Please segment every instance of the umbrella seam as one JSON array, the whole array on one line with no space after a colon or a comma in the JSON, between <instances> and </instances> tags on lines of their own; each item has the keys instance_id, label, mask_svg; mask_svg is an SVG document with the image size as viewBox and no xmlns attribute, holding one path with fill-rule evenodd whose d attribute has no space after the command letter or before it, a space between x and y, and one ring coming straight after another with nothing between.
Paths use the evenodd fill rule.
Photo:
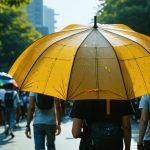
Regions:
<instances>
[{"instance_id":1,"label":"umbrella seam","mask_svg":"<svg viewBox=\"0 0 150 150\"><path fill-rule=\"evenodd\" d=\"M50 47L56 43L69 37L73 36L77 34L85 32L89 30L90 29L86 29L86 30L79 32L64 38L64 39L61 39L55 42L46 48L38 57L34 63L33 63L26 76L22 82L21 86L20 84L20 90L22 86L28 75L35 64L39 59L39 57L43 55L49 47Z\"/></svg>"},{"instance_id":2,"label":"umbrella seam","mask_svg":"<svg viewBox=\"0 0 150 150\"><path fill-rule=\"evenodd\" d=\"M148 54L150 54L150 52L144 47L139 43L131 39L119 34L106 30L103 29L104 31L117 35L126 39L130 40L135 43L142 47L144 49L145 49ZM145 86L145 88L148 94L148 91L145 80L143 74L142 76ZM137 63L138 68L142 75L142 72L136 60L138 59L135 59L136 65ZM102 34L102 33L101 32L101 34ZM110 42L109 41L109 43L110 43ZM114 49L114 48L113 47L113 49Z\"/></svg>"},{"instance_id":3,"label":"umbrella seam","mask_svg":"<svg viewBox=\"0 0 150 150\"><path fill-rule=\"evenodd\" d=\"M145 90L147 91L148 94L148 90L146 86L146 81L145 83L144 77L141 70L136 58L133 59L137 65L137 67L139 71L140 73L141 71L142 78L145 86ZM129 49L128 46L127 48ZM142 56L141 58L143 58ZM132 52L131 53L132 55ZM133 83L134 83L134 82L133 81Z\"/></svg>"},{"instance_id":4,"label":"umbrella seam","mask_svg":"<svg viewBox=\"0 0 150 150\"><path fill-rule=\"evenodd\" d=\"M115 28L111 28L101 27L104 31L105 29L108 30L112 30L125 32L129 32L134 33L135 31L131 29L132 30L125 30L120 28L120 29Z\"/></svg>"},{"instance_id":5,"label":"umbrella seam","mask_svg":"<svg viewBox=\"0 0 150 150\"><path fill-rule=\"evenodd\" d=\"M89 29L89 27L84 27L82 28L76 28L68 30L61 30L57 32L56 32L52 34L64 32L74 31L78 30Z\"/></svg>"},{"instance_id":6,"label":"umbrella seam","mask_svg":"<svg viewBox=\"0 0 150 150\"><path fill-rule=\"evenodd\" d=\"M87 31L88 30L90 29L85 30L83 31L70 36L69 37L76 35ZM60 40L59 41L63 40L67 38L69 38L67 37L65 38L64 38ZM56 42L52 44L58 44ZM46 87L45 85L45 89L42 91L45 91ZM62 91L64 89L62 86ZM48 77L48 80L47 81L50 79ZM56 58L55 61L57 60ZM55 63L54 61L53 64ZM54 64L53 67L54 69ZM63 83L62 85L64 85ZM58 41L57 40L57 42L58 42ZM64 46L65 48L65 45ZM59 53L58 54L59 56ZM51 70L52 72L52 69ZM49 74L49 76L50 76L50 75ZM49 82L47 82L47 83L48 83ZM47 84L46 83L46 85L47 85ZM65 91L64 90L64 92L65 92Z\"/></svg>"},{"instance_id":7,"label":"umbrella seam","mask_svg":"<svg viewBox=\"0 0 150 150\"><path fill-rule=\"evenodd\" d=\"M28 49L31 45L32 46L33 43L35 43L41 39L47 38L48 36L59 33L66 32L79 30L83 30L84 29L88 30L90 28L84 28L82 29L77 29L67 30L63 30L56 32L43 36L40 38L39 38L32 43L27 47ZM36 45L36 46L40 45L40 43ZM84 30L84 31L85 31L86 30ZM83 31L81 31L81 32L82 32ZM25 50L26 50L26 49L25 48Z\"/></svg>"},{"instance_id":8,"label":"umbrella seam","mask_svg":"<svg viewBox=\"0 0 150 150\"><path fill-rule=\"evenodd\" d=\"M128 100L129 98L127 92L126 85L125 87L125 82L123 76L123 72L122 74L120 63L117 56L116 52L114 48L111 44L107 38L105 38L105 37L98 29L99 33L100 34L101 34L105 40L109 43L113 50L116 56L116 58L118 62L120 70L122 77L122 79L124 87L126 94ZM106 30L102 29L100 30L104 30L104 31Z\"/></svg>"},{"instance_id":9,"label":"umbrella seam","mask_svg":"<svg viewBox=\"0 0 150 150\"><path fill-rule=\"evenodd\" d=\"M95 60L95 65L96 63L95 68L96 66L95 71L97 71L97 74L96 79L97 77L96 82L97 80L96 85L99 90L99 85L98 80L99 82L98 77L99 77L98 74L98 60L96 59L97 53L97 47L95 47L96 51ZM100 97L99 92L97 92L98 96L97 94L99 100L99 95Z\"/></svg>"},{"instance_id":10,"label":"umbrella seam","mask_svg":"<svg viewBox=\"0 0 150 150\"><path fill-rule=\"evenodd\" d=\"M77 55L79 49L82 44L88 37L92 32L93 31L95 30L93 28L91 31L85 38L81 43L79 47L77 49L75 56L73 60L73 64L72 65L69 79L68 86L66 100L68 97L68 92L70 84L71 76L72 71L74 66L75 59Z\"/></svg>"},{"instance_id":11,"label":"umbrella seam","mask_svg":"<svg viewBox=\"0 0 150 150\"><path fill-rule=\"evenodd\" d=\"M118 34L113 32L115 31L119 31L124 32L126 33L126 32L139 34L145 37L146 38L148 38L148 36L141 33L137 32L133 30L132 31L126 30L121 30L109 28L102 28L102 29L115 34ZM110 30L115 30L111 32ZM122 36L121 34L120 36ZM123 37L124 37L124 36L123 35Z\"/></svg>"},{"instance_id":12,"label":"umbrella seam","mask_svg":"<svg viewBox=\"0 0 150 150\"><path fill-rule=\"evenodd\" d=\"M103 29L101 29L112 34L114 34L124 38L130 40L135 43L137 44L146 50L148 54L149 53L150 55L150 52L143 46L139 43L131 39L124 36L110 31Z\"/></svg>"}]
</instances>

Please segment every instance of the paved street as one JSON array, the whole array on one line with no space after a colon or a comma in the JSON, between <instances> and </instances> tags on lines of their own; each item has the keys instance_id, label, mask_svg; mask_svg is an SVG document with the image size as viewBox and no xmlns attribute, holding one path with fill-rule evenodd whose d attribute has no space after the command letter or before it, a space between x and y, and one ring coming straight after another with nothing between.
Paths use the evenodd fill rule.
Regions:
<instances>
[{"instance_id":1,"label":"paved street","mask_svg":"<svg viewBox=\"0 0 150 150\"><path fill-rule=\"evenodd\" d=\"M28 139L26 138L24 133L25 125L25 121L22 121L20 124L20 128L16 129L15 134L15 138L13 139L9 138L11 137L6 137L3 133L4 129L1 125L0 129L0 150L34 150L34 142L32 137L32 139ZM73 139L71 133L71 127L72 123L70 120L66 120L66 121L62 123L62 130L61 135L57 136L56 141L56 149L59 150L78 150L79 139ZM132 138L132 146L131 150L136 150L136 144L138 132L138 124L134 123L133 122L132 129L133 133Z\"/></svg>"}]
</instances>

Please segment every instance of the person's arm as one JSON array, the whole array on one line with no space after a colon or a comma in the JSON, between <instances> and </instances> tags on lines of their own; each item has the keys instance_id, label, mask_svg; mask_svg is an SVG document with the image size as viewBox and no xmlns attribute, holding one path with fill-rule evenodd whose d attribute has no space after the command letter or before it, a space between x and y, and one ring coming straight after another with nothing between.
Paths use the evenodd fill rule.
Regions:
<instances>
[{"instance_id":1,"label":"person's arm","mask_svg":"<svg viewBox=\"0 0 150 150\"><path fill-rule=\"evenodd\" d=\"M55 105L56 119L56 135L59 135L61 131L61 126L60 128L61 122L61 103L59 99L55 98L54 97L55 101Z\"/></svg>"},{"instance_id":2,"label":"person's arm","mask_svg":"<svg viewBox=\"0 0 150 150\"><path fill-rule=\"evenodd\" d=\"M125 115L127 116L123 116L122 119L122 123L123 135L125 146L125 150L130 150L131 140L131 115Z\"/></svg>"},{"instance_id":3,"label":"person's arm","mask_svg":"<svg viewBox=\"0 0 150 150\"><path fill-rule=\"evenodd\" d=\"M141 116L140 120L139 133L139 138L138 143L137 147L138 145L138 150L140 150L141 149L143 145L143 141L147 126L148 122L148 110L144 109L141 109Z\"/></svg>"},{"instance_id":4,"label":"person's arm","mask_svg":"<svg viewBox=\"0 0 150 150\"><path fill-rule=\"evenodd\" d=\"M76 138L80 138L81 137L82 123L83 121L82 120L77 118L73 118L72 132L73 137Z\"/></svg>"},{"instance_id":5,"label":"person's arm","mask_svg":"<svg viewBox=\"0 0 150 150\"><path fill-rule=\"evenodd\" d=\"M33 116L35 109L35 96L30 96L30 102L28 110L28 115L26 128L25 133L27 137L27 138L31 138L31 131L30 124L33 118Z\"/></svg>"}]
</instances>

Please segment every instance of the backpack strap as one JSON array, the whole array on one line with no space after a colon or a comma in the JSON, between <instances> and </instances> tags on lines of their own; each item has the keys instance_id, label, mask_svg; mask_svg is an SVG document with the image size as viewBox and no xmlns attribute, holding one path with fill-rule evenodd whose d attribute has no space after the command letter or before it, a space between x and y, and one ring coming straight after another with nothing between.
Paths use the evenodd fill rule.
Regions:
<instances>
[{"instance_id":1,"label":"backpack strap","mask_svg":"<svg viewBox=\"0 0 150 150\"><path fill-rule=\"evenodd\" d=\"M81 139L80 143L79 150L94 150L95 146L94 141L91 137L89 125L86 120L83 120L83 131L81 135Z\"/></svg>"}]
</instances>

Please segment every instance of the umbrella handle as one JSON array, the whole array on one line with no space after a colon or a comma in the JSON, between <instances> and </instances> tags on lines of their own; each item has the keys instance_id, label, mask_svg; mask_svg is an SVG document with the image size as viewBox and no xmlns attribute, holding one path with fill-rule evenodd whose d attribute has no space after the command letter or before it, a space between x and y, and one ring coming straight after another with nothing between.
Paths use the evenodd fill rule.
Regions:
<instances>
[{"instance_id":1,"label":"umbrella handle","mask_svg":"<svg viewBox=\"0 0 150 150\"><path fill-rule=\"evenodd\" d=\"M110 115L110 99L106 99L106 111L107 115Z\"/></svg>"}]
</instances>

